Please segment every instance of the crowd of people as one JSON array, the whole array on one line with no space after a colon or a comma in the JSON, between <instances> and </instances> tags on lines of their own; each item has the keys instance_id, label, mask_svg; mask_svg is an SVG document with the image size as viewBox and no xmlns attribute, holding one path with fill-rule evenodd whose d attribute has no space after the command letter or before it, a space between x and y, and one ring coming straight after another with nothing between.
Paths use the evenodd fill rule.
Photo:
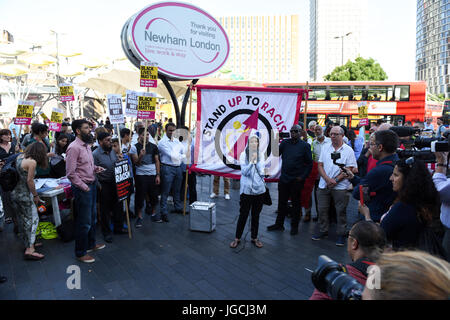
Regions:
<instances>
[{"instance_id":1,"label":"crowd of people","mask_svg":"<svg viewBox=\"0 0 450 320\"><path fill-rule=\"evenodd\" d=\"M388 123L380 121L369 126L370 138L366 141L364 128L357 133L350 128L328 121L324 127L311 120L306 129L303 123L295 124L290 130L290 138L280 139L279 152L282 162L278 191L277 217L273 225L267 227L267 231L284 231L286 218L290 219L290 235L297 236L302 216L304 223L317 222L315 231L310 238L314 241L325 240L328 236L331 221L337 221L335 246L346 246L353 264L349 265L350 274L363 284L367 276L367 261L371 264L380 262L387 274L394 263L408 257L420 259L414 253L395 256L395 252L407 250L420 250L438 256L448 279L450 270L445 259L450 262L450 182L447 178L448 153L435 152L436 163L433 169L417 157L399 158L396 151L405 147L405 137L399 138ZM189 205L197 201L196 174L187 170L193 159L195 142L186 127L180 128L189 133L187 138L177 132L177 126L168 118L165 123L153 121L146 129L144 122L136 122L132 129L123 124L115 128L107 119L105 123L84 119L65 119L59 132L54 133L50 139L48 125L34 121L28 133L21 134L15 124L0 130L0 166L13 160L19 176L17 184L12 191L1 190L1 208L14 226L14 232L21 236L24 244L24 258L28 260L42 260L45 256L37 251L41 243L35 238L39 217L36 209L42 201L35 187L34 178L65 177L70 181L73 194L73 215L75 223L75 256L79 261L87 263L96 262L91 252L103 249L106 245L97 241L96 226L99 219L104 242L113 243L113 235L127 234L124 205L117 197L115 181L114 166L117 161L127 160L134 179L134 207L130 207L131 195L126 202L130 217L135 219L134 226L139 229L144 223L144 212L156 223L169 223L168 197L173 198L173 213L182 215L185 180L187 175ZM249 137L247 145L239 159L241 169L239 213L234 240L230 244L231 249L239 246L247 220L251 214L251 241L258 249L264 246L258 237L259 219L265 200L270 193L264 180L265 155L260 148L260 137L257 131ZM430 122L414 124L424 135L442 137L448 129L440 117L436 130ZM230 179L224 178L224 194L226 200L230 200ZM219 196L220 177L215 176L212 198ZM311 299L330 298L316 291ZM371 297L380 297L379 293L365 293ZM436 240L434 248L429 245L431 240Z\"/></svg>"}]
</instances>

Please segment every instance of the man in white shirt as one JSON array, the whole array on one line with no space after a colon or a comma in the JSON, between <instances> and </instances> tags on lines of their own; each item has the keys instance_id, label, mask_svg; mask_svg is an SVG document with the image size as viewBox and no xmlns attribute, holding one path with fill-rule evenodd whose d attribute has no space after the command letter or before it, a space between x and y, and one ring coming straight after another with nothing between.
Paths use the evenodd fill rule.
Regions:
<instances>
[{"instance_id":1,"label":"man in white shirt","mask_svg":"<svg viewBox=\"0 0 450 320\"><path fill-rule=\"evenodd\" d=\"M318 193L318 210L320 231L315 233L312 237L312 240L320 240L326 236L328 232L329 222L328 212L331 200L333 201L336 209L337 217L337 232L338 238L336 242L336 246L344 246L345 242L346 218L346 209L349 199L347 191L351 183L347 180L345 175L342 171L339 166L335 165L331 157L332 153L340 153L340 158L335 162L343 164L350 170L357 166L356 159L352 148L343 142L344 130L340 127L333 127L330 132L331 144L327 144L323 146L318 163L318 170L320 178Z\"/></svg>"},{"instance_id":2,"label":"man in white shirt","mask_svg":"<svg viewBox=\"0 0 450 320\"><path fill-rule=\"evenodd\" d=\"M174 138L173 134L176 129L175 124L169 122L165 127L166 133L158 144L158 148L160 153L161 169L161 193L160 210L162 219L167 221L167 198L171 190L173 190L174 205L175 209L171 213L182 213L183 208L183 204L180 197L182 178L182 171L181 164L186 161L183 144L179 140Z\"/></svg>"},{"instance_id":3,"label":"man in white shirt","mask_svg":"<svg viewBox=\"0 0 450 320\"><path fill-rule=\"evenodd\" d=\"M313 141L311 146L312 150L313 162L313 168L311 172L316 178L312 194L314 197L316 210L316 214L318 212L317 197L317 191L319 183L320 176L318 174L318 161L320 158L321 151L324 146L331 143L331 139L329 137L325 137L323 133L323 129L320 125L316 125L313 129L315 137ZM310 207L305 209L305 213L304 222L309 222L311 218L311 205ZM314 217L312 221L317 221L318 217Z\"/></svg>"}]
</instances>

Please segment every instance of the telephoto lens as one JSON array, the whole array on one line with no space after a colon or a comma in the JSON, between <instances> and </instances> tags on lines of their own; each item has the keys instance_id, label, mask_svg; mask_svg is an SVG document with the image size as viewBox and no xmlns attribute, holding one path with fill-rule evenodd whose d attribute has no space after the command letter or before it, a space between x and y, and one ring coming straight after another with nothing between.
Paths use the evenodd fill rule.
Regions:
<instances>
[{"instance_id":1,"label":"telephoto lens","mask_svg":"<svg viewBox=\"0 0 450 320\"><path fill-rule=\"evenodd\" d=\"M312 276L312 281L316 289L329 295L334 300L361 300L362 294L364 287L355 279L346 273L345 267L332 260L328 257L324 255L321 255L318 260L318 265Z\"/></svg>"}]
</instances>

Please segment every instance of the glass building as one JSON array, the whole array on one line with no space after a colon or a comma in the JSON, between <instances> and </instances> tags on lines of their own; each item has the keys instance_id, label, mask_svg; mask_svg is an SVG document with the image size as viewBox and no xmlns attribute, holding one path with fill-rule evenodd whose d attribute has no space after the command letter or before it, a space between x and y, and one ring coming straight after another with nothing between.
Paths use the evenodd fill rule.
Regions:
<instances>
[{"instance_id":1,"label":"glass building","mask_svg":"<svg viewBox=\"0 0 450 320\"><path fill-rule=\"evenodd\" d=\"M427 81L428 92L436 95L443 94L448 98L450 94L449 74L450 54L450 0L417 0L417 7L416 42L416 80Z\"/></svg>"},{"instance_id":2,"label":"glass building","mask_svg":"<svg viewBox=\"0 0 450 320\"><path fill-rule=\"evenodd\" d=\"M262 82L292 82L304 80L307 75L307 65L303 62L307 59L305 47L303 52L301 44L306 43L305 32L301 30L302 23L298 15L278 15L276 16L237 16L219 17L218 21L226 31L229 38L231 51L225 67L241 75L247 80Z\"/></svg>"},{"instance_id":3,"label":"glass building","mask_svg":"<svg viewBox=\"0 0 450 320\"><path fill-rule=\"evenodd\" d=\"M360 55L367 37L368 17L368 0L310 0L310 60L309 62L310 80L315 81L322 81L324 76L330 73L338 66L345 64L348 60L352 61Z\"/></svg>"}]
</instances>

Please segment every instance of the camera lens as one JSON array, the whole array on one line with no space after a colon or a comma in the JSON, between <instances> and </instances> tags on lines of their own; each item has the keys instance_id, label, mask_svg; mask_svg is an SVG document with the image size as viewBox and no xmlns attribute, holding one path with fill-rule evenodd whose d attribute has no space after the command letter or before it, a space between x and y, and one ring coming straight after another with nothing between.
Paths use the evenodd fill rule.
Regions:
<instances>
[{"instance_id":1,"label":"camera lens","mask_svg":"<svg viewBox=\"0 0 450 320\"><path fill-rule=\"evenodd\" d=\"M346 273L344 268L340 264L323 255L319 257L318 266L312 275L312 281L317 290L326 293L334 300L357 300L361 299L362 291L365 288L352 277Z\"/></svg>"}]
</instances>

